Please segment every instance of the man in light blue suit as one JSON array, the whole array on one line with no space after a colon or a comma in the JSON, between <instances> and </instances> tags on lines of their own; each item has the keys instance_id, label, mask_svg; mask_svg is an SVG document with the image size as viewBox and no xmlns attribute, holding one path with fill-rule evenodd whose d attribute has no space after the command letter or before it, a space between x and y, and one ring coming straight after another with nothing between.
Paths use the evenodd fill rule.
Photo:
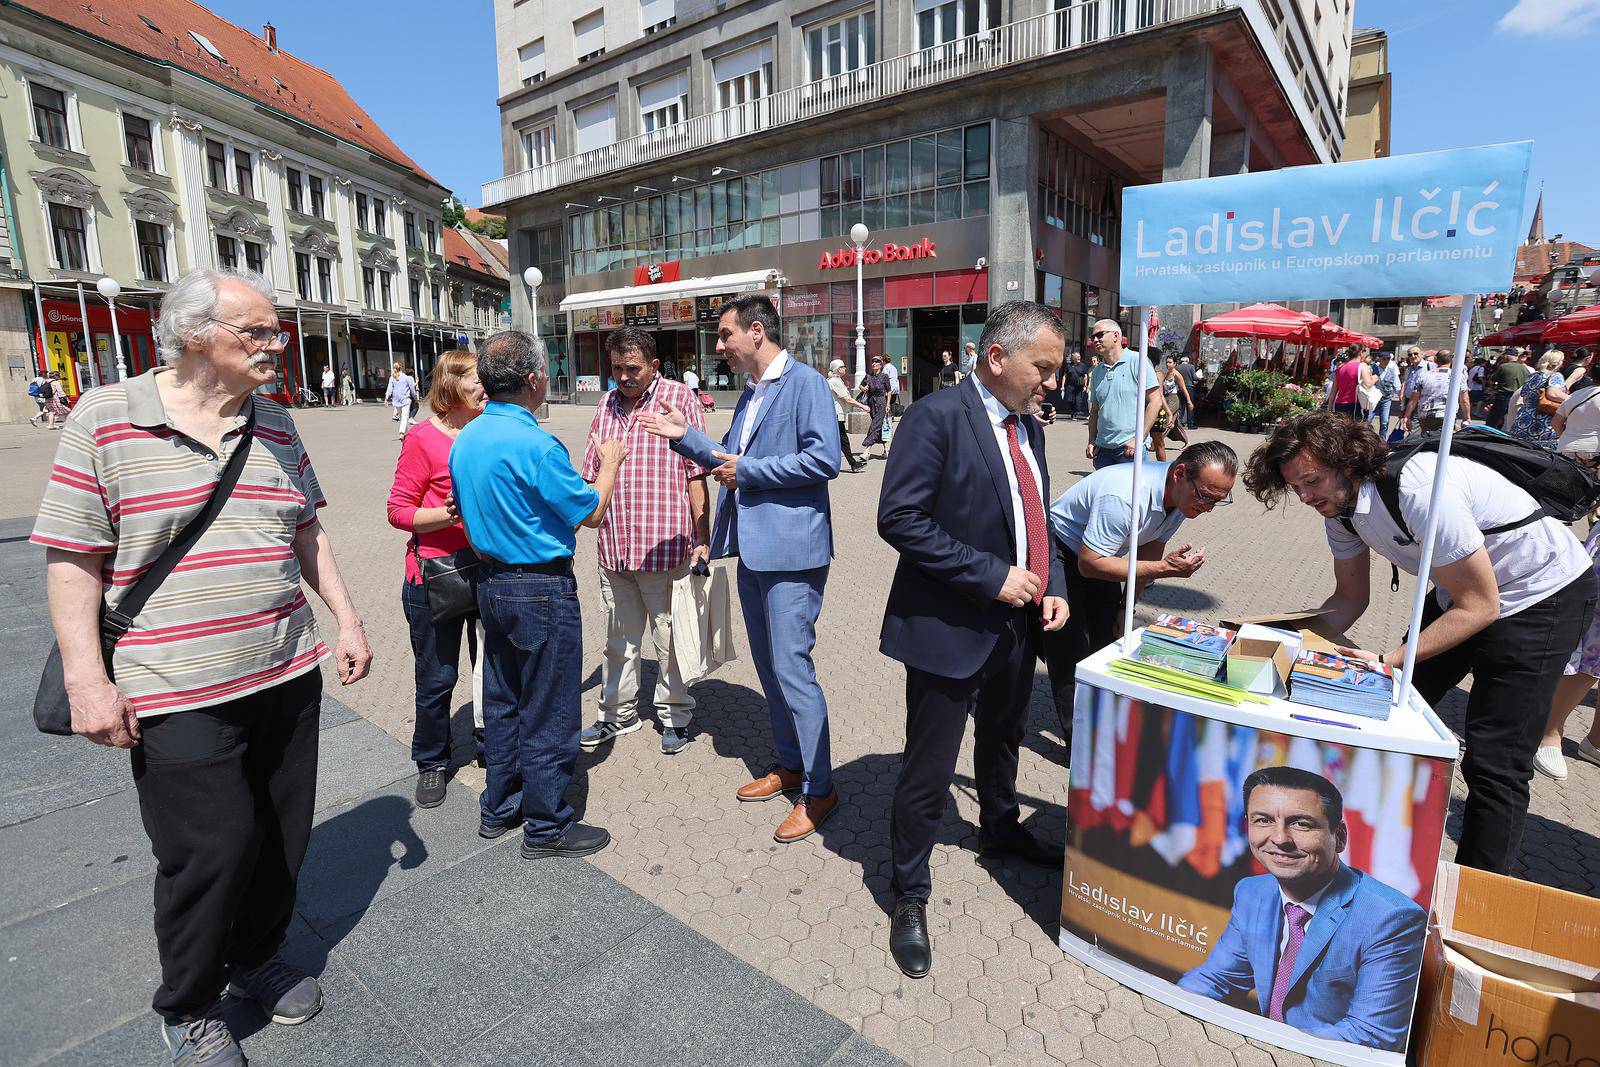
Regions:
<instances>
[{"instance_id":1,"label":"man in light blue suit","mask_svg":"<svg viewBox=\"0 0 1600 1067\"><path fill-rule=\"evenodd\" d=\"M1283 766L1258 769L1245 780L1242 790L1251 851L1269 873L1243 879L1237 884L1230 921L1205 962L1180 978L1181 988L1215 999L1233 999L1253 990L1261 1014L1315 1036L1395 1052L1405 1048L1426 934L1427 913L1406 895L1338 861L1348 838L1341 795L1332 783L1315 772Z\"/></svg>"},{"instance_id":2,"label":"man in light blue suit","mask_svg":"<svg viewBox=\"0 0 1600 1067\"><path fill-rule=\"evenodd\" d=\"M773 835L782 844L809 837L834 809L838 798L832 784L827 709L812 660L816 625L833 550L828 482L838 475L841 455L833 400L823 376L796 361L780 346L780 320L772 301L752 293L723 305L716 349L736 373L747 372L751 381L737 403L730 429L719 446L669 405L638 415L644 428L671 441L673 449L708 469L722 487L713 526L711 552L713 558L739 557L738 584L752 657L768 703L778 761L766 773L737 790L740 801L766 801L797 790L800 798Z\"/></svg>"}]
</instances>

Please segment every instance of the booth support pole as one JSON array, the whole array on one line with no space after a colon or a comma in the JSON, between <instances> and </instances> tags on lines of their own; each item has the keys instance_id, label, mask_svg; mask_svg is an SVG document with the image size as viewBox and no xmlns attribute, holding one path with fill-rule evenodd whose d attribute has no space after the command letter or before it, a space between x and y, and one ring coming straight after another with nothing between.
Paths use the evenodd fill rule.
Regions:
<instances>
[{"instance_id":1,"label":"booth support pole","mask_svg":"<svg viewBox=\"0 0 1600 1067\"><path fill-rule=\"evenodd\" d=\"M1458 319L1454 353L1448 387L1446 416L1442 421L1437 464L1431 490L1427 519L1422 539L1416 586L1405 648L1405 654L1401 675L1394 689L1400 707L1408 706L1421 620L1430 584L1429 578L1439 516L1439 508L1454 431L1454 425L1464 373L1464 362L1475 294L1464 294Z\"/></svg>"},{"instance_id":2,"label":"booth support pole","mask_svg":"<svg viewBox=\"0 0 1600 1067\"><path fill-rule=\"evenodd\" d=\"M1139 515L1143 460L1145 448L1144 433L1144 419L1149 363L1148 347L1151 307L1145 306L1140 309L1140 320L1138 336L1139 349L1127 349L1138 362L1133 464L1130 508L1131 522L1128 546L1128 574L1124 605L1123 651L1130 654L1134 620L1134 605L1137 582Z\"/></svg>"}]
</instances>

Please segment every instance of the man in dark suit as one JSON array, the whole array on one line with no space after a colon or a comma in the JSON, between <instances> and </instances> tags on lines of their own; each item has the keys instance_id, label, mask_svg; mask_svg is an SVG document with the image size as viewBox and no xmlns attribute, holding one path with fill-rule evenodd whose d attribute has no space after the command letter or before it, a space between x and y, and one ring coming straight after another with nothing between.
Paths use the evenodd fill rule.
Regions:
<instances>
[{"instance_id":1,"label":"man in dark suit","mask_svg":"<svg viewBox=\"0 0 1600 1067\"><path fill-rule=\"evenodd\" d=\"M922 978L932 965L925 910L931 887L929 860L970 710L976 718L975 764L982 850L1058 866L1063 852L1037 842L1020 824L1015 788L1018 754L1042 628L1054 631L1067 621L1062 566L1052 553L1044 506L1050 494L1042 431L1035 418L1045 394L1056 387L1065 347L1063 327L1051 311L1035 302L1012 302L992 310L979 341L974 373L959 385L924 398L906 410L885 472L878 517L879 535L900 553L881 634L880 651L907 666L907 738L892 814L893 888L897 896L889 948L905 974Z\"/></svg>"}]
</instances>

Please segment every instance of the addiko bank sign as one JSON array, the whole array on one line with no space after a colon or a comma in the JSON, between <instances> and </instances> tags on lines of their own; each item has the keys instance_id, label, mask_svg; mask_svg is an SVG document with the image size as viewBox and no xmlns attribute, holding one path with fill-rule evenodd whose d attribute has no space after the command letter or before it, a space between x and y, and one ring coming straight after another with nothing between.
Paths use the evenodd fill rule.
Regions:
<instances>
[{"instance_id":1,"label":"addiko bank sign","mask_svg":"<svg viewBox=\"0 0 1600 1067\"><path fill-rule=\"evenodd\" d=\"M937 258L937 244L925 235L917 242L907 245L890 242L878 247L866 248L861 254L862 265L867 266ZM834 252L822 252L817 270L826 271L856 267L857 252L854 246L845 246Z\"/></svg>"}]
</instances>

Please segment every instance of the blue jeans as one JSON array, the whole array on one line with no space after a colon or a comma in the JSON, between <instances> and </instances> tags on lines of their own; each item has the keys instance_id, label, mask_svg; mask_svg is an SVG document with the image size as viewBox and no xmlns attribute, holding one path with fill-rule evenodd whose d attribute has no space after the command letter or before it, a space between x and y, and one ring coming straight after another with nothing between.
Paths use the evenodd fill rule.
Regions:
<instances>
[{"instance_id":1,"label":"blue jeans","mask_svg":"<svg viewBox=\"0 0 1600 1067\"><path fill-rule=\"evenodd\" d=\"M1370 419L1377 424L1376 428L1380 437L1386 441L1388 436L1392 400L1385 398L1379 401L1371 410Z\"/></svg>"},{"instance_id":2,"label":"blue jeans","mask_svg":"<svg viewBox=\"0 0 1600 1067\"><path fill-rule=\"evenodd\" d=\"M425 589L422 584L402 583L402 607L409 626L411 645L414 653L415 717L412 745L412 758L420 771L447 768L450 764L450 704L459 674L459 656L462 634L466 632L470 660L477 660L476 629L470 617L437 624L430 620Z\"/></svg>"},{"instance_id":3,"label":"blue jeans","mask_svg":"<svg viewBox=\"0 0 1600 1067\"><path fill-rule=\"evenodd\" d=\"M1133 462L1133 456L1127 454L1123 445L1107 446L1096 445L1094 457L1092 461L1093 469L1097 470L1121 463L1129 463Z\"/></svg>"},{"instance_id":4,"label":"blue jeans","mask_svg":"<svg viewBox=\"0 0 1600 1067\"><path fill-rule=\"evenodd\" d=\"M738 585L751 656L766 697L778 762L786 769L803 771L805 795L822 798L831 792L831 760L827 708L812 659L816 622L820 613L828 566L798 571L753 571L741 563L738 568Z\"/></svg>"},{"instance_id":5,"label":"blue jeans","mask_svg":"<svg viewBox=\"0 0 1600 1067\"><path fill-rule=\"evenodd\" d=\"M580 609L574 577L490 569L478 583L478 606L485 629L484 699L486 786L480 801L484 821L502 825L514 822L520 813L527 842L540 845L562 837L575 816L565 798L579 751L582 638Z\"/></svg>"}]
</instances>

